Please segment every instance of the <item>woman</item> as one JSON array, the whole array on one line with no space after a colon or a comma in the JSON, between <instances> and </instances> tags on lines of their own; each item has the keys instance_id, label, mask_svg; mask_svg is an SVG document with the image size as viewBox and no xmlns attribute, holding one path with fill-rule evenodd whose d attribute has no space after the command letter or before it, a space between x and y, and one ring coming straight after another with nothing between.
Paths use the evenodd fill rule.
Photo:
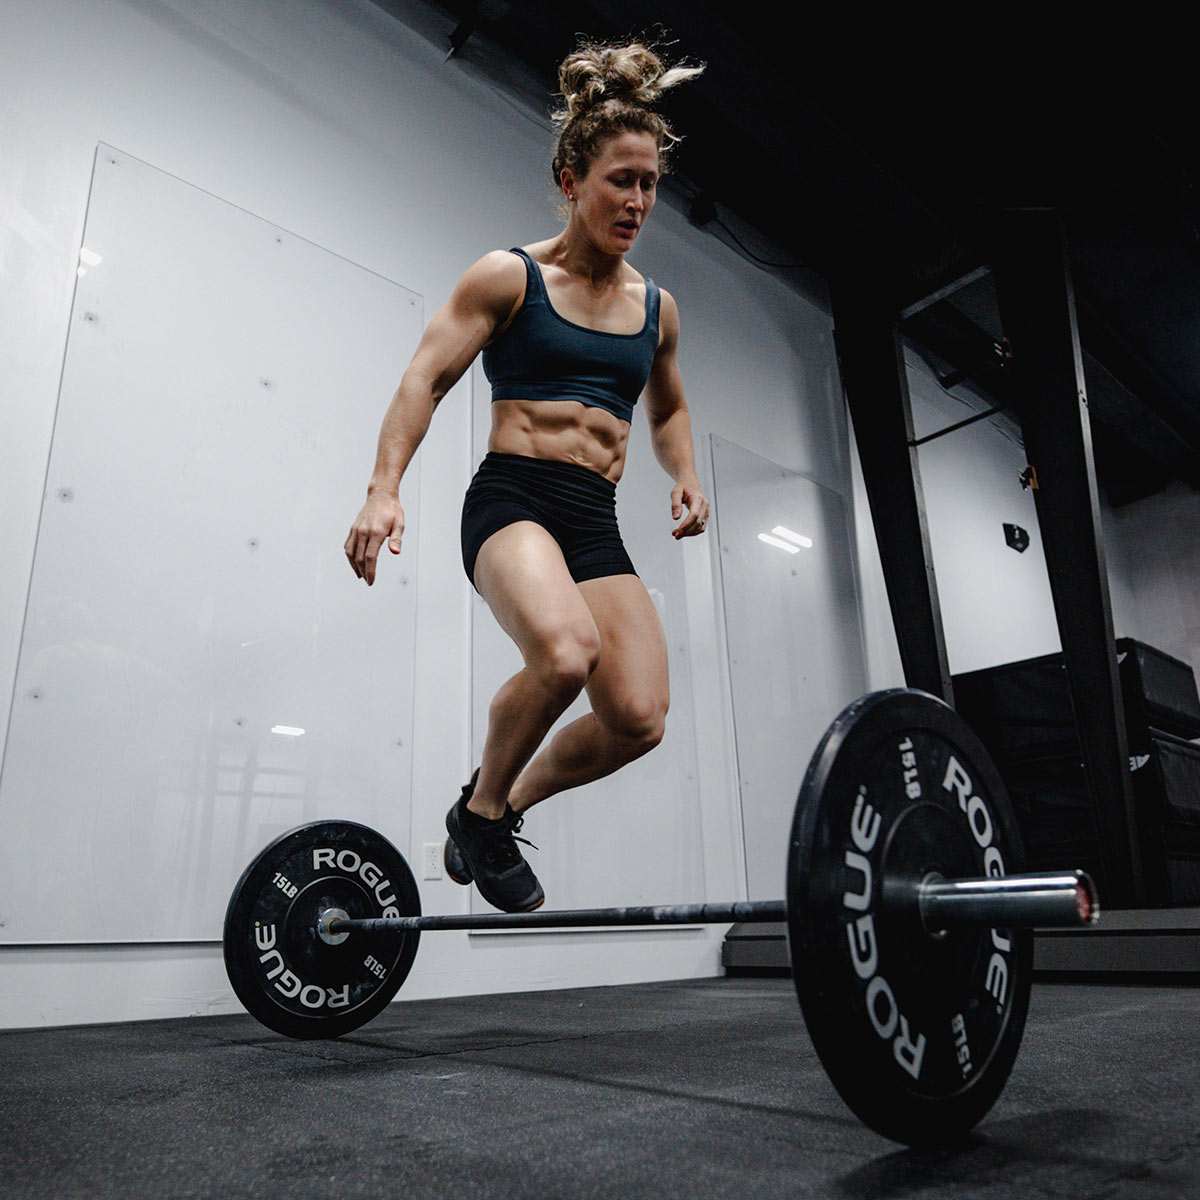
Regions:
<instances>
[{"instance_id":1,"label":"woman","mask_svg":"<svg viewBox=\"0 0 1200 1200\"><path fill-rule=\"evenodd\" d=\"M690 422L677 363L679 316L674 300L625 261L653 207L665 152L676 139L652 105L663 92L704 68L669 68L648 47L635 43L618 46L585 45L563 61L558 79L565 103L552 171L568 207L565 228L555 237L520 249L490 252L469 269L428 327L384 419L368 498L344 546L354 572L371 585L382 543L399 554L405 518L397 495L402 474L428 428L435 407L480 352L493 392L489 452L465 496L462 525L464 567L469 578L521 652L525 667L501 687L491 704L482 763L447 816L446 869L460 884L474 880L485 900L504 911L530 911L543 904L543 890L515 843L526 810L550 796L610 774L659 744L668 706L667 651L657 612L622 545L615 514L615 487L623 472L633 407L642 396L657 459L674 481L670 502L677 540L704 532L709 506L696 475ZM592 711L562 729L535 758L548 729L585 687Z\"/></svg>"}]
</instances>

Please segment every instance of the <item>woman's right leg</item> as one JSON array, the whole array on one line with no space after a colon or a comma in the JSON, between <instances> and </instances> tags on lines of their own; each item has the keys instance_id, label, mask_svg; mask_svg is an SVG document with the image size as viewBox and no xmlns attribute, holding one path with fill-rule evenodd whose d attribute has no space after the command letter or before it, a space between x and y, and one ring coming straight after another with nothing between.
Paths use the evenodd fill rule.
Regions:
<instances>
[{"instance_id":1,"label":"woman's right leg","mask_svg":"<svg viewBox=\"0 0 1200 1200\"><path fill-rule=\"evenodd\" d=\"M479 551L474 568L474 583L504 631L514 640L524 659L524 667L501 687L492 701L478 780L467 807L478 816L493 820L503 816L511 787L556 720L582 690L600 658L600 634L583 595L569 573L558 544L546 529L531 521L517 521L491 535Z\"/></svg>"}]
</instances>

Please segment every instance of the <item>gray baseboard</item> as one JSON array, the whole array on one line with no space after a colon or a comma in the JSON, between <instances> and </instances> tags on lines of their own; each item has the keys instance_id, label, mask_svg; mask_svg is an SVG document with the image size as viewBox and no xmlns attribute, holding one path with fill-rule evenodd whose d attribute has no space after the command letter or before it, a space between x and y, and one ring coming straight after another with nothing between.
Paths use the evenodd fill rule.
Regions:
<instances>
[{"instance_id":1,"label":"gray baseboard","mask_svg":"<svg viewBox=\"0 0 1200 1200\"><path fill-rule=\"evenodd\" d=\"M1034 973L1078 975L1180 976L1193 975L1200 981L1200 908L1176 909L1120 910L1102 913L1097 925L1077 930L1043 930L1035 935Z\"/></svg>"},{"instance_id":2,"label":"gray baseboard","mask_svg":"<svg viewBox=\"0 0 1200 1200\"><path fill-rule=\"evenodd\" d=\"M1045 930L1035 933L1034 976L1167 977L1200 979L1200 908L1106 911L1096 926L1075 930ZM729 973L777 973L791 971L784 923L732 925L722 947L722 964Z\"/></svg>"}]
</instances>

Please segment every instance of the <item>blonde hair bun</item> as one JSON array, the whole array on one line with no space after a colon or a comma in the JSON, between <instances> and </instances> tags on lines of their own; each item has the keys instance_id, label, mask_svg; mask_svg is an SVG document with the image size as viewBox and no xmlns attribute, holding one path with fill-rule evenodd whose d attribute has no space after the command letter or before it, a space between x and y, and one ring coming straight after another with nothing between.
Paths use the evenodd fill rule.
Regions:
<instances>
[{"instance_id":1,"label":"blonde hair bun","mask_svg":"<svg viewBox=\"0 0 1200 1200\"><path fill-rule=\"evenodd\" d=\"M666 91L702 73L705 67L683 65L669 68L654 50L639 41L620 45L584 43L560 64L558 81L565 108L557 117L565 123L606 100L619 98L650 109Z\"/></svg>"}]
</instances>

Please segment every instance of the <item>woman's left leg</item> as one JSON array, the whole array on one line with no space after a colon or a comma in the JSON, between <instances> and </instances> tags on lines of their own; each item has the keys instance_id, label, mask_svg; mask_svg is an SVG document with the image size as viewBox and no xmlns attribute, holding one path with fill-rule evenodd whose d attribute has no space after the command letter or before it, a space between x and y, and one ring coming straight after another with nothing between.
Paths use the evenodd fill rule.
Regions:
<instances>
[{"instance_id":1,"label":"woman's left leg","mask_svg":"<svg viewBox=\"0 0 1200 1200\"><path fill-rule=\"evenodd\" d=\"M560 730L519 776L508 795L513 811L520 812L557 793L606 776L654 748L662 739L669 702L667 648L656 608L639 576L626 574L586 580L578 584L600 634L600 658L585 687L593 710Z\"/></svg>"}]
</instances>

